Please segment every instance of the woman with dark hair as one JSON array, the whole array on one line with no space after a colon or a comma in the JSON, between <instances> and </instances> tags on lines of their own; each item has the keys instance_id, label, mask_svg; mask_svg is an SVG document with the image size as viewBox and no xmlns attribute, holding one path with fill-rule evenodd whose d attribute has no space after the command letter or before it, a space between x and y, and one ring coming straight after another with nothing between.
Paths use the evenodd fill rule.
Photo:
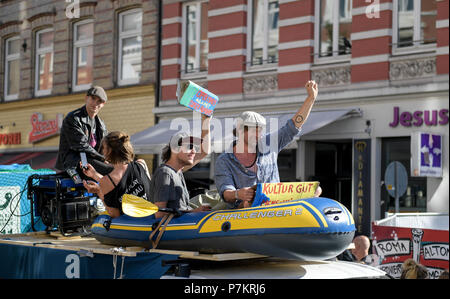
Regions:
<instances>
[{"instance_id":1,"label":"woman with dark hair","mask_svg":"<svg viewBox=\"0 0 450 299\"><path fill-rule=\"evenodd\" d=\"M122 198L123 194L131 194L148 200L150 195L150 177L147 166L144 160L140 159L133 161L135 156L130 140L129 135L118 131L107 134L102 141L101 148L106 161L114 167L113 171L104 176L100 175L89 163L83 171L85 175L95 179L98 183L90 181L82 181L85 187L90 193L95 193L102 199L107 211L110 216L114 218L119 216L123 213L121 208Z\"/></svg>"}]
</instances>

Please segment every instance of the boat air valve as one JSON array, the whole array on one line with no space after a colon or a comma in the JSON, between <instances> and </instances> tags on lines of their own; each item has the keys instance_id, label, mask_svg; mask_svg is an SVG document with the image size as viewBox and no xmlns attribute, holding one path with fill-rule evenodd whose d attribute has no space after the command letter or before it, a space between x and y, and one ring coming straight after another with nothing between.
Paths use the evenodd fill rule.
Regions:
<instances>
[{"instance_id":1,"label":"boat air valve","mask_svg":"<svg viewBox=\"0 0 450 299\"><path fill-rule=\"evenodd\" d=\"M225 222L222 224L221 229L223 232L228 232L226 231L230 230L231 226L230 222L226 221L228 222Z\"/></svg>"},{"instance_id":2,"label":"boat air valve","mask_svg":"<svg viewBox=\"0 0 450 299\"><path fill-rule=\"evenodd\" d=\"M334 214L338 214L342 213L342 210L338 208L334 207L328 207L323 210L323 212L326 216L331 218L332 217L334 221L338 221L339 220L339 216ZM333 215L334 215L335 215L334 218Z\"/></svg>"},{"instance_id":3,"label":"boat air valve","mask_svg":"<svg viewBox=\"0 0 450 299\"><path fill-rule=\"evenodd\" d=\"M109 220L105 220L103 223L103 227L107 230L105 231L109 231L111 223L111 222L110 218Z\"/></svg>"}]
</instances>

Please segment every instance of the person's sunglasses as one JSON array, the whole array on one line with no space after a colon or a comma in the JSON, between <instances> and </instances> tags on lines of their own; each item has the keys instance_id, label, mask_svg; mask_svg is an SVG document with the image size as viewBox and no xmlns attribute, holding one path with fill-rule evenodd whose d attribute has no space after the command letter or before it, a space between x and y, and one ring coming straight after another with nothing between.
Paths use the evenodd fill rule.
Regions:
<instances>
[{"instance_id":1,"label":"person's sunglasses","mask_svg":"<svg viewBox=\"0 0 450 299\"><path fill-rule=\"evenodd\" d=\"M189 151L193 149L197 152L201 151L200 150L200 145L191 143L186 143L188 144L184 144L180 145L182 146L184 150Z\"/></svg>"}]
</instances>

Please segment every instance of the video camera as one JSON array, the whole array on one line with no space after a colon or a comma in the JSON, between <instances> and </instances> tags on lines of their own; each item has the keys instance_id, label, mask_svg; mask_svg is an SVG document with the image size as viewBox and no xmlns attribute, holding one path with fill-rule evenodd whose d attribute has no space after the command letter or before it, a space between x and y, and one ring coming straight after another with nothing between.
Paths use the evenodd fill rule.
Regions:
<instances>
[{"instance_id":1,"label":"video camera","mask_svg":"<svg viewBox=\"0 0 450 299\"><path fill-rule=\"evenodd\" d=\"M31 214L31 226L33 231L36 231L35 226L34 216L40 216L43 224L46 226L46 231L51 231L58 230L64 235L76 233L87 233L95 216L96 208L92 205L96 202L97 196L88 193L82 184L75 184L71 178L65 173L51 175L33 175L28 178L28 190L27 197L30 201Z\"/></svg>"}]
</instances>

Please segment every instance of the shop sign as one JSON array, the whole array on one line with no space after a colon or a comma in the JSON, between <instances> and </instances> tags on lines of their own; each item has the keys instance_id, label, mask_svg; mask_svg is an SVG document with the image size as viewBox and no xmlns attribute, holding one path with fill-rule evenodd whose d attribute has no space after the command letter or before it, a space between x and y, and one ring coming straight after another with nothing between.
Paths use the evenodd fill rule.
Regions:
<instances>
[{"instance_id":1,"label":"shop sign","mask_svg":"<svg viewBox=\"0 0 450 299\"><path fill-rule=\"evenodd\" d=\"M32 130L29 134L29 143L35 143L42 140L50 137L59 134L62 124L63 118L63 114L57 114L56 119L50 120L43 120L43 115L37 112L32 114L30 121L32 126Z\"/></svg>"},{"instance_id":2,"label":"shop sign","mask_svg":"<svg viewBox=\"0 0 450 299\"><path fill-rule=\"evenodd\" d=\"M21 144L21 133L19 132L15 133L0 134L0 145L17 145Z\"/></svg>"},{"instance_id":3,"label":"shop sign","mask_svg":"<svg viewBox=\"0 0 450 299\"><path fill-rule=\"evenodd\" d=\"M418 110L411 113L407 111L401 112L399 107L394 107L393 116L393 121L388 125L391 127L396 127L400 124L401 126L408 127L414 126L419 127L423 125L430 126L444 125L448 124L449 119L448 115L449 109L433 110Z\"/></svg>"},{"instance_id":4,"label":"shop sign","mask_svg":"<svg viewBox=\"0 0 450 299\"><path fill-rule=\"evenodd\" d=\"M353 172L354 182L354 199L353 216L355 221L355 225L358 233L363 234L367 236L370 235L370 188L371 190L370 181L370 171L371 149L371 139L353 139L354 163L354 168Z\"/></svg>"},{"instance_id":5,"label":"shop sign","mask_svg":"<svg viewBox=\"0 0 450 299\"><path fill-rule=\"evenodd\" d=\"M411 176L430 177L442 177L443 170L442 167L442 135L422 132L414 132L411 136Z\"/></svg>"}]
</instances>

